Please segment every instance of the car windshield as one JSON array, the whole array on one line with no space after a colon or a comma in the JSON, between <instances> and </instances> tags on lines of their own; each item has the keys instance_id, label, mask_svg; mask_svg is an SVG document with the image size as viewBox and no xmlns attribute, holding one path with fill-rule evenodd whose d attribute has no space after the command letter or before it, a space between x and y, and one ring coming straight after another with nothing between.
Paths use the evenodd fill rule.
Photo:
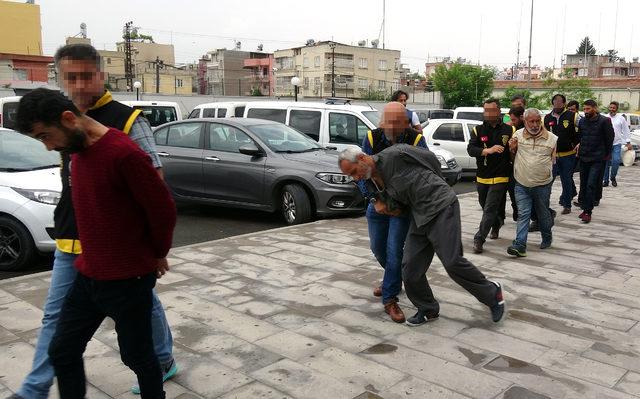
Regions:
<instances>
[{"instance_id":1,"label":"car windshield","mask_svg":"<svg viewBox=\"0 0 640 399\"><path fill-rule=\"evenodd\" d=\"M176 110L174 107L166 106L141 106L137 105L133 108L142 110L143 115L149 122L152 127L156 127L166 123L176 121L177 119Z\"/></svg>"},{"instance_id":2,"label":"car windshield","mask_svg":"<svg viewBox=\"0 0 640 399\"><path fill-rule=\"evenodd\" d=\"M375 127L379 126L381 118L381 113L378 111L363 111L362 113Z\"/></svg>"},{"instance_id":3,"label":"car windshield","mask_svg":"<svg viewBox=\"0 0 640 399\"><path fill-rule=\"evenodd\" d=\"M457 119L461 119L474 120L483 121L484 117L483 116L483 112L478 112L470 111L464 112L466 111L462 111L457 113Z\"/></svg>"},{"instance_id":4,"label":"car windshield","mask_svg":"<svg viewBox=\"0 0 640 399\"><path fill-rule=\"evenodd\" d=\"M60 163L60 156L58 152L51 151L47 151L42 143L32 138L13 131L0 130L0 172L17 172L59 167Z\"/></svg>"},{"instance_id":5,"label":"car windshield","mask_svg":"<svg viewBox=\"0 0 640 399\"><path fill-rule=\"evenodd\" d=\"M253 133L266 145L272 150L276 152L308 152L318 150L323 148L314 140L300 132L288 126L281 124L261 124L247 127Z\"/></svg>"}]
</instances>

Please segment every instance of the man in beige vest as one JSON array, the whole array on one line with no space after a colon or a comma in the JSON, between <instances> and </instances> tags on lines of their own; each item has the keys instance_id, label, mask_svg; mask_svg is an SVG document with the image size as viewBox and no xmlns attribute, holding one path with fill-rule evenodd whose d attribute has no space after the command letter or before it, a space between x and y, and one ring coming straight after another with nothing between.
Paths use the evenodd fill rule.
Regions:
<instances>
[{"instance_id":1,"label":"man in beige vest","mask_svg":"<svg viewBox=\"0 0 640 399\"><path fill-rule=\"evenodd\" d=\"M510 150L514 160L515 193L518 211L518 217L516 237L512 245L508 247L507 253L514 256L525 257L530 216L533 208L537 214L542 240L539 248L544 249L551 247L553 219L549 210L550 195L553 178L552 171L556 156L556 150L557 136L545 129L540 110L533 108L528 108L524 114L525 127L515 132L509 143Z\"/></svg>"}]
</instances>

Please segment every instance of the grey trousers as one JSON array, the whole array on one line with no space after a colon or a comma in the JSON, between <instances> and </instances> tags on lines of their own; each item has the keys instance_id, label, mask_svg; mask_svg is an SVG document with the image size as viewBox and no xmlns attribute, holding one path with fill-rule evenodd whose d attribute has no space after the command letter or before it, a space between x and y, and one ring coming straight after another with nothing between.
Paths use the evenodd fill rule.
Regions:
<instances>
[{"instance_id":1,"label":"grey trousers","mask_svg":"<svg viewBox=\"0 0 640 399\"><path fill-rule=\"evenodd\" d=\"M432 261L434 253L438 256L449 276L482 303L490 307L497 304L496 295L497 288L470 262L463 255L463 249L461 239L460 203L456 200L424 227L418 228L413 219L405 243L402 270L402 274L407 296L416 308L430 315L439 314L439 305L433 294L426 277L426 273Z\"/></svg>"}]
</instances>

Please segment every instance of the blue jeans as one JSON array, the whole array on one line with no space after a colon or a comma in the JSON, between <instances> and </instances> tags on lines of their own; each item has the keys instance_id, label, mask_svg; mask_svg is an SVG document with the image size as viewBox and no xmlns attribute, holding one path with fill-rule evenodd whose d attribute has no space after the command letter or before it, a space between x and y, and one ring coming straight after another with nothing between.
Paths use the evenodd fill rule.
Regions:
<instances>
[{"instance_id":1,"label":"blue jeans","mask_svg":"<svg viewBox=\"0 0 640 399\"><path fill-rule=\"evenodd\" d=\"M37 342L31 371L26 377L17 393L25 399L47 399L54 377L54 370L48 355L48 348L56 330L64 300L75 280L77 272L73 265L77 255L56 251L54 261L50 286L44 308L44 314ZM169 364L173 359L172 350L173 343L172 336L161 303L154 290L152 309L152 331L155 350L161 365Z\"/></svg>"},{"instance_id":2,"label":"blue jeans","mask_svg":"<svg viewBox=\"0 0 640 399\"><path fill-rule=\"evenodd\" d=\"M518 219L516 233L516 238L513 244L526 250L529 226L532 209L535 209L538 218L538 222L543 241L550 241L552 237L551 229L553 224L552 216L549 210L549 206L551 190L551 184L533 187L526 187L516 182L515 192L518 209Z\"/></svg>"},{"instance_id":3,"label":"blue jeans","mask_svg":"<svg viewBox=\"0 0 640 399\"><path fill-rule=\"evenodd\" d=\"M553 177L560 176L562 187L562 192L560 196L560 205L571 210L573 197L576 196L576 187L573 178L576 162L576 155L569 155L562 157L558 157L553 168Z\"/></svg>"},{"instance_id":4,"label":"blue jeans","mask_svg":"<svg viewBox=\"0 0 640 399\"><path fill-rule=\"evenodd\" d=\"M621 161L621 144L617 144L612 147L611 159L606 162L603 181L605 184L609 183L610 178L615 180Z\"/></svg>"},{"instance_id":5,"label":"blue jeans","mask_svg":"<svg viewBox=\"0 0 640 399\"><path fill-rule=\"evenodd\" d=\"M371 203L367 210L366 215L368 222L368 226L371 249L376 259L384 269L384 274L382 286L382 302L386 303L391 300L396 298L400 291L402 286L402 260L405 241L409 227L410 221L408 217L392 217L380 214L375 211L374 207Z\"/></svg>"}]
</instances>

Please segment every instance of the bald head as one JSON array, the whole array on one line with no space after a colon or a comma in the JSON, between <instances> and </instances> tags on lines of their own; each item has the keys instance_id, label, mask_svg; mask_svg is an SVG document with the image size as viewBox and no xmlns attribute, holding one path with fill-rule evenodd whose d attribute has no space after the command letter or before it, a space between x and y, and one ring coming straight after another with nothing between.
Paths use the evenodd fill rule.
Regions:
<instances>
[{"instance_id":1,"label":"bald head","mask_svg":"<svg viewBox=\"0 0 640 399\"><path fill-rule=\"evenodd\" d=\"M398 102L390 102L384 107L382 119L380 127L385 131L385 135L390 139L395 136L402 133L405 129L409 127L409 121L407 117L405 106Z\"/></svg>"}]
</instances>

